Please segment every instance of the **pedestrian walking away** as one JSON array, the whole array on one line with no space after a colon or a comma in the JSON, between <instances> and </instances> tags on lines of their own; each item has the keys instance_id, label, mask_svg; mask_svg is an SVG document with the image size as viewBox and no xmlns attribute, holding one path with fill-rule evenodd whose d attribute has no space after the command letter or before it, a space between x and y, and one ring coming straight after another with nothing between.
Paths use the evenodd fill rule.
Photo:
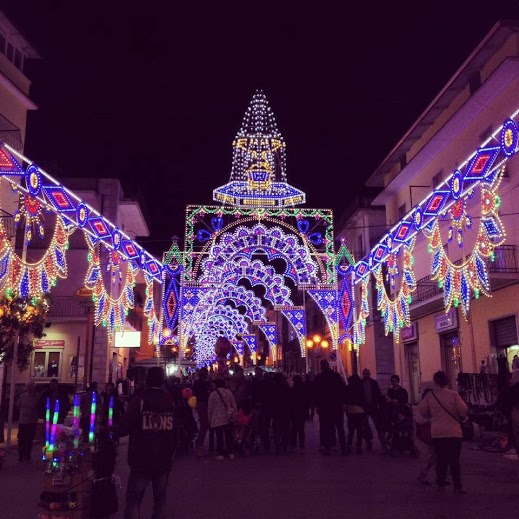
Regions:
<instances>
[{"instance_id":1,"label":"pedestrian walking away","mask_svg":"<svg viewBox=\"0 0 519 519\"><path fill-rule=\"evenodd\" d=\"M27 383L25 392L20 395L17 402L17 407L19 411L18 448L19 462L30 462L32 448L35 436L38 419L39 400L39 396L35 389L35 382L31 379Z\"/></svg>"},{"instance_id":2,"label":"pedestrian walking away","mask_svg":"<svg viewBox=\"0 0 519 519\"><path fill-rule=\"evenodd\" d=\"M446 485L447 470L449 467L452 476L455 493L465 493L462 486L460 462L462 431L460 421L466 419L468 408L457 392L449 389L447 376L444 371L439 371L434 374L433 378L435 385L434 389L423 398L419 405L419 411L423 417L431 419L431 435L433 439L437 458L437 484L441 488Z\"/></svg>"},{"instance_id":3,"label":"pedestrian walking away","mask_svg":"<svg viewBox=\"0 0 519 519\"><path fill-rule=\"evenodd\" d=\"M135 397L130 401L127 412L114 432L119 436L129 435L128 456L128 462L131 470L128 481L126 495L126 506L124 514L124 519L136 519L140 517L140 506L147 486L152 482L153 492L153 518L160 518L165 503L166 489L175 451L174 406L172 396L163 389L164 379L164 370L160 367L153 367L148 370L146 377L146 386L142 395Z\"/></svg>"}]
</instances>

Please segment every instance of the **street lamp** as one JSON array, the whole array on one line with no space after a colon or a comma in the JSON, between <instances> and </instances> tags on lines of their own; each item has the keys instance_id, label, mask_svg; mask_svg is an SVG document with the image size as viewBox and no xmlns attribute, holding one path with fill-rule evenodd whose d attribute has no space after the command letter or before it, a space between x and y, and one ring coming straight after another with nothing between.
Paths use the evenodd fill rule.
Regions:
<instances>
[{"instance_id":1,"label":"street lamp","mask_svg":"<svg viewBox=\"0 0 519 519\"><path fill-rule=\"evenodd\" d=\"M309 351L307 350L310 350L314 348L314 346L318 347L321 343L322 339L320 335L316 334L311 338L313 339L307 339L306 344L307 349L306 356L306 368L307 374L309 371ZM328 344L326 341L322 341L325 342Z\"/></svg>"}]
</instances>

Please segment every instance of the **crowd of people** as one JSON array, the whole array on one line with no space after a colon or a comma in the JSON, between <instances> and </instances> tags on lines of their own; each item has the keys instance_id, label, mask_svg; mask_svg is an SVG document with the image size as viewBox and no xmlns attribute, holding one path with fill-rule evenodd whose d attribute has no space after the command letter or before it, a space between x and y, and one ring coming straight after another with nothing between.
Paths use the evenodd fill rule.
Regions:
<instances>
[{"instance_id":1,"label":"crowd of people","mask_svg":"<svg viewBox=\"0 0 519 519\"><path fill-rule=\"evenodd\" d=\"M326 360L322 360L318 376L267 372L259 366L248 376L240 366L223 375L202 368L188 376L166 378L161 367L149 368L145 384L139 386L127 404L119 396L113 383L108 383L100 394L94 381L81 398L81 423L84 436L88 431L92 398L96 395L98 428L109 428L108 404L113 396L112 431L115 441L121 436L130 435L128 458L131 471L127 489L127 517L135 517L148 482L153 484L156 513L160 512L174 453L199 457L214 456L217 461L232 460L237 455L248 456L258 451L282 455L291 450L304 454L306 447L305 428L308 422L318 418L320 453L329 457L335 449L344 456L351 455L354 440L357 454L372 450L375 431L382 454L395 449L415 453L414 438L415 423L429 426L429 439L419 448L425 451L425 460L418 475L419 483L431 484L427 475L434 469L436 485L440 488L450 485L446 472L450 469L454 493L464 493L461 479L460 458L463 422L467 416L467 406L456 391L449 389L447 375L441 371L434 374L434 387L426 390L414 414L406 390L401 386L398 375L391 376L391 385L384 394L368 368L362 371L362 376L352 375L345 380L331 368ZM58 391L58 383L53 379L41 397L35 391L34 382L30 381L18 401L19 416L19 461L29 461L38 418L43 418L48 401L51 413L59 401L59 423L63 423L70 407L68 399ZM501 405L515 437L519 438L519 383L512 379L509 387L502 394Z\"/></svg>"}]
</instances>

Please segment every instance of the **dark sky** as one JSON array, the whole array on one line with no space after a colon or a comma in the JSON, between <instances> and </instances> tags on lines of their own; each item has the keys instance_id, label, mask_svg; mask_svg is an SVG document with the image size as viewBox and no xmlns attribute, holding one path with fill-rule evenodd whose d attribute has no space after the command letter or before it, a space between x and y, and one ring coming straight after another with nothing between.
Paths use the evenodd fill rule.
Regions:
<instances>
[{"instance_id":1,"label":"dark sky","mask_svg":"<svg viewBox=\"0 0 519 519\"><path fill-rule=\"evenodd\" d=\"M287 168L289 182L307 192L307 206L332 208L338 215L360 186L499 19L519 19L518 0L374 1L313 2L305 9L302 2L192 2L188 1L90 2L31 0L0 0L0 4L44 58L28 65L26 71L33 82L31 94L40 109L29 114L25 153L34 162L57 163L65 176L119 177L127 193L141 191L149 208L151 237L140 242L155 254L168 248L172 234L183 235L185 204L212 203L212 189L228 181L232 154L231 144L255 88L263 89L276 116L278 126L287 144Z\"/></svg>"}]
</instances>

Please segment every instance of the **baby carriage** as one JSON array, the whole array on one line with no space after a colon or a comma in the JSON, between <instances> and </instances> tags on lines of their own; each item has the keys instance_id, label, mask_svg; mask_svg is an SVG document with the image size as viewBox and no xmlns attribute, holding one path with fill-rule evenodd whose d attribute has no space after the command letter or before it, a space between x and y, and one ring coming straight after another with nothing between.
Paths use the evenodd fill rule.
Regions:
<instances>
[{"instance_id":1,"label":"baby carriage","mask_svg":"<svg viewBox=\"0 0 519 519\"><path fill-rule=\"evenodd\" d=\"M414 438L414 432L413 411L411 405L407 404L397 404L393 410L391 418L391 434L389 440L389 454L394 457L398 456L401 453L408 453L413 457L418 457L419 452L415 445Z\"/></svg>"},{"instance_id":2,"label":"baby carriage","mask_svg":"<svg viewBox=\"0 0 519 519\"><path fill-rule=\"evenodd\" d=\"M233 435L234 445L235 451L242 455L244 457L249 457L255 453L260 443L259 434L259 424L258 413L255 409L248 415L243 413L241 409L239 410L237 423L234 428Z\"/></svg>"}]
</instances>

